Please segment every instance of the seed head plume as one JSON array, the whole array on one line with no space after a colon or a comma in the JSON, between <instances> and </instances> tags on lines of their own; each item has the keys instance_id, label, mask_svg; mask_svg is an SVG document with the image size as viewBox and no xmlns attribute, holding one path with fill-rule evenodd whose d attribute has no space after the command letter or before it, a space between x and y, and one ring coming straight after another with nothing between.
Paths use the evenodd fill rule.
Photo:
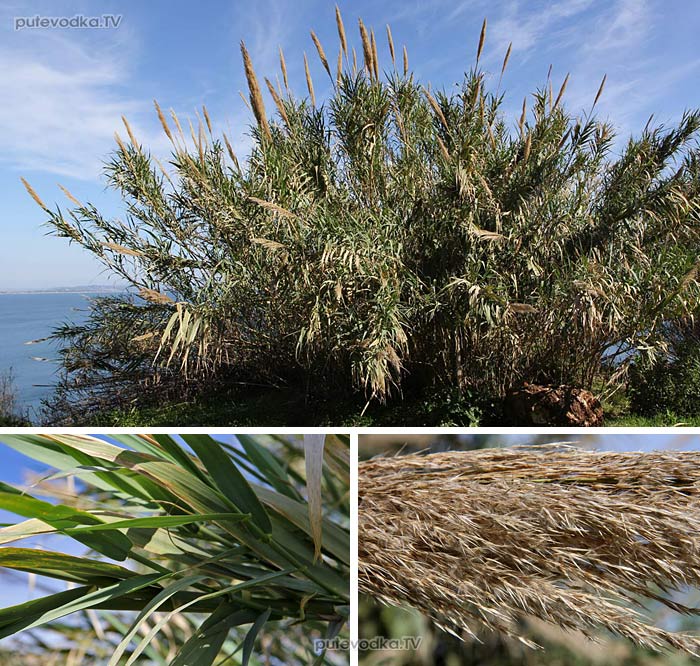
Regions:
<instances>
[{"instance_id":1,"label":"seed head plume","mask_svg":"<svg viewBox=\"0 0 700 666\"><path fill-rule=\"evenodd\" d=\"M523 98L522 110L521 115L519 121L519 128L521 136L523 135L524 129L525 124L527 116L527 98Z\"/></svg>"},{"instance_id":2,"label":"seed head plume","mask_svg":"<svg viewBox=\"0 0 700 666\"><path fill-rule=\"evenodd\" d=\"M486 32L487 24L487 19L485 18L482 25L477 52L476 62L479 63L480 59L483 49L485 41Z\"/></svg>"},{"instance_id":3,"label":"seed head plume","mask_svg":"<svg viewBox=\"0 0 700 666\"><path fill-rule=\"evenodd\" d=\"M430 105L437 116L445 129L449 130L449 126L443 112L441 108L435 99L432 95L428 89L424 89L424 93Z\"/></svg>"},{"instance_id":4,"label":"seed head plume","mask_svg":"<svg viewBox=\"0 0 700 666\"><path fill-rule=\"evenodd\" d=\"M500 91L500 86L505 72L509 61L512 49L512 42L510 42L503 61L498 82L498 88Z\"/></svg>"},{"instance_id":5,"label":"seed head plume","mask_svg":"<svg viewBox=\"0 0 700 666\"><path fill-rule=\"evenodd\" d=\"M49 210L42 200L28 182L22 176L20 179L24 186L27 191L34 201L43 209L48 211Z\"/></svg>"},{"instance_id":6,"label":"seed head plume","mask_svg":"<svg viewBox=\"0 0 700 666\"><path fill-rule=\"evenodd\" d=\"M370 39L372 51L372 59L374 76L375 80L379 80L378 59L378 51L374 31L372 28L370 31Z\"/></svg>"},{"instance_id":7,"label":"seed head plume","mask_svg":"<svg viewBox=\"0 0 700 666\"><path fill-rule=\"evenodd\" d=\"M403 49L403 66L404 76L408 76L409 67L408 54L406 46L404 44Z\"/></svg>"},{"instance_id":8,"label":"seed head plume","mask_svg":"<svg viewBox=\"0 0 700 666\"><path fill-rule=\"evenodd\" d=\"M361 19L359 19L359 28L363 46L364 64L371 78L374 71L373 62L371 42L365 26Z\"/></svg>"},{"instance_id":9,"label":"seed head plume","mask_svg":"<svg viewBox=\"0 0 700 666\"><path fill-rule=\"evenodd\" d=\"M306 55L304 52L304 64L307 86L311 101L312 105L316 107L316 103L314 91L313 84L309 68L308 60Z\"/></svg>"},{"instance_id":10,"label":"seed head plume","mask_svg":"<svg viewBox=\"0 0 700 666\"><path fill-rule=\"evenodd\" d=\"M122 115L121 118L126 130L132 144L136 148L138 147L138 143L128 121L124 115Z\"/></svg>"},{"instance_id":11,"label":"seed head plume","mask_svg":"<svg viewBox=\"0 0 700 666\"><path fill-rule=\"evenodd\" d=\"M213 134L212 125L210 117L207 108L203 105L202 109L205 120L210 136Z\"/></svg>"},{"instance_id":12,"label":"seed head plume","mask_svg":"<svg viewBox=\"0 0 700 666\"><path fill-rule=\"evenodd\" d=\"M335 11L337 28L341 46L342 50L345 55L346 59L348 58L348 49L345 30L344 25L340 11L336 4Z\"/></svg>"},{"instance_id":13,"label":"seed head plume","mask_svg":"<svg viewBox=\"0 0 700 666\"><path fill-rule=\"evenodd\" d=\"M223 134L224 141L230 158L235 165L240 172L240 165L237 157L233 149L226 133Z\"/></svg>"},{"instance_id":14,"label":"seed head plume","mask_svg":"<svg viewBox=\"0 0 700 666\"><path fill-rule=\"evenodd\" d=\"M592 637L603 628L656 651L670 647L696 654L700 651L700 636L672 632L650 624L643 614L645 601L656 601L679 613L700 614L700 609L687 607L672 596L675 591L700 584L700 452L605 453L556 446L386 457L359 464L359 589L386 604L413 606L456 635L472 635L484 627L535 645L521 632L519 621L527 615Z\"/></svg>"},{"instance_id":15,"label":"seed head plume","mask_svg":"<svg viewBox=\"0 0 700 666\"><path fill-rule=\"evenodd\" d=\"M162 127L166 135L171 142L175 143L173 136L169 127L166 119L161 109L156 100L154 100L154 104L159 119Z\"/></svg>"},{"instance_id":16,"label":"seed head plume","mask_svg":"<svg viewBox=\"0 0 700 666\"><path fill-rule=\"evenodd\" d=\"M288 127L291 128L290 122L285 108L279 95L275 89L274 86L268 78L265 78L266 84L280 115Z\"/></svg>"},{"instance_id":17,"label":"seed head plume","mask_svg":"<svg viewBox=\"0 0 700 666\"><path fill-rule=\"evenodd\" d=\"M565 92L568 83L569 77L568 72L560 89L553 106L553 110L557 108Z\"/></svg>"},{"instance_id":18,"label":"seed head plume","mask_svg":"<svg viewBox=\"0 0 700 666\"><path fill-rule=\"evenodd\" d=\"M184 133L178 117L174 110L170 109L170 114L176 126L184 145L185 140Z\"/></svg>"},{"instance_id":19,"label":"seed head plume","mask_svg":"<svg viewBox=\"0 0 700 666\"><path fill-rule=\"evenodd\" d=\"M280 67L283 77L284 84L287 91L289 88L286 63L284 56L283 51L281 47L279 47L279 53Z\"/></svg>"},{"instance_id":20,"label":"seed head plume","mask_svg":"<svg viewBox=\"0 0 700 666\"><path fill-rule=\"evenodd\" d=\"M246 77L248 83L250 99L250 103L255 117L264 135L269 139L271 138L270 128L267 119L263 100L251 59L243 41L242 40L240 46L244 64Z\"/></svg>"},{"instance_id":21,"label":"seed head plume","mask_svg":"<svg viewBox=\"0 0 700 666\"><path fill-rule=\"evenodd\" d=\"M59 184L59 188L63 191L64 194L68 199L82 209L83 205L75 196L72 195L72 194L68 189L63 186Z\"/></svg>"},{"instance_id":22,"label":"seed head plume","mask_svg":"<svg viewBox=\"0 0 700 666\"><path fill-rule=\"evenodd\" d=\"M393 66L395 67L396 65L395 55L394 44L390 27L387 23L386 29L388 45Z\"/></svg>"},{"instance_id":23,"label":"seed head plume","mask_svg":"<svg viewBox=\"0 0 700 666\"><path fill-rule=\"evenodd\" d=\"M326 57L324 50L318 38L313 30L311 30L311 36L323 66L331 80L333 79L327 58Z\"/></svg>"},{"instance_id":24,"label":"seed head plume","mask_svg":"<svg viewBox=\"0 0 700 666\"><path fill-rule=\"evenodd\" d=\"M595 107L601 96L603 92L606 81L607 75L604 75L594 100L593 107Z\"/></svg>"}]
</instances>

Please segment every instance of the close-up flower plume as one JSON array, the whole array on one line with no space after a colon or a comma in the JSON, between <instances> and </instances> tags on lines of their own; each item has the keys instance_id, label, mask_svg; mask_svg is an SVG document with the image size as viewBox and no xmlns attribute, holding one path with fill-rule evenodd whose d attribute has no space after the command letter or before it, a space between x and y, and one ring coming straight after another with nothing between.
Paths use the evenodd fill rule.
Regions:
<instances>
[{"instance_id":1,"label":"close-up flower plume","mask_svg":"<svg viewBox=\"0 0 700 666\"><path fill-rule=\"evenodd\" d=\"M677 593L700 585L700 452L593 452L571 447L551 446L378 457L359 464L359 589L387 605L411 606L432 619L440 628L461 637L474 637L489 629L534 645L524 630L523 618L532 617L558 627L594 637L604 630L655 650L673 648L697 655L700 651L700 636L671 631L654 624L646 614L647 603L659 603L678 614L700 614L700 609L683 604Z\"/></svg>"}]
</instances>

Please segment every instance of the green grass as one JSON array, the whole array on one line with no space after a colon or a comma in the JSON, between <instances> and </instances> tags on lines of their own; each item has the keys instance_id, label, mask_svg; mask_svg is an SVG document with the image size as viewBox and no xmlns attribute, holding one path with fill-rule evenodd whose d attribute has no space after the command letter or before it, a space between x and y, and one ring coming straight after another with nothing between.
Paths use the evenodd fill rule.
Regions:
<instances>
[{"instance_id":1,"label":"green grass","mask_svg":"<svg viewBox=\"0 0 700 666\"><path fill-rule=\"evenodd\" d=\"M652 416L642 416L633 414L621 415L610 418L606 418L605 425L615 427L666 427L677 426L700 427L700 417L697 416L687 417L680 416L672 413L665 413Z\"/></svg>"}]
</instances>

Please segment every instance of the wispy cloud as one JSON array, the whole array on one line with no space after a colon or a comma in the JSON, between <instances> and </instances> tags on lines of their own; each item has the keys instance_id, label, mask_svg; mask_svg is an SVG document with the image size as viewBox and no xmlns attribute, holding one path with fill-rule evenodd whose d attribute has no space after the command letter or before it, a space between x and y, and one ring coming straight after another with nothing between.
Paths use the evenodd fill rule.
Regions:
<instances>
[{"instance_id":1,"label":"wispy cloud","mask_svg":"<svg viewBox=\"0 0 700 666\"><path fill-rule=\"evenodd\" d=\"M593 37L585 42L588 50L598 51L613 50L622 53L629 48L638 46L646 36L651 26L652 16L650 7L647 0L619 0L612 8L610 12L602 16L599 21Z\"/></svg>"},{"instance_id":2,"label":"wispy cloud","mask_svg":"<svg viewBox=\"0 0 700 666\"><path fill-rule=\"evenodd\" d=\"M113 146L113 133L121 127L120 115L125 114L153 147L164 147L164 143L147 117L151 113L150 102L121 92L130 74L123 58L119 62L103 51L101 56L96 56L85 47L59 34L45 36L45 48L40 51L18 48L17 44L0 48L0 60L5 74L0 80L0 97L4 102L0 107L0 152L2 164L13 169L42 171L87 180L99 180L103 160Z\"/></svg>"},{"instance_id":3,"label":"wispy cloud","mask_svg":"<svg viewBox=\"0 0 700 666\"><path fill-rule=\"evenodd\" d=\"M593 0L559 0L534 9L532 3L512 1L505 6L504 11L491 22L489 33L490 39L498 52L503 52L512 41L514 53L526 54L537 46L556 43L559 32L567 27L562 23L578 16L593 4ZM582 34L582 38L588 37Z\"/></svg>"}]
</instances>

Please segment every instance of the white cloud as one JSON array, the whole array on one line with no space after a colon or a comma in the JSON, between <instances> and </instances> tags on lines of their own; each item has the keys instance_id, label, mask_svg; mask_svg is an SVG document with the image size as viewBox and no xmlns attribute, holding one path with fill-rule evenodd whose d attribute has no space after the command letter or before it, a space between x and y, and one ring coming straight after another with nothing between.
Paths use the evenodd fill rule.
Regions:
<instances>
[{"instance_id":1,"label":"white cloud","mask_svg":"<svg viewBox=\"0 0 700 666\"><path fill-rule=\"evenodd\" d=\"M109 46L99 50L99 56L86 44L81 44L73 33L68 37L58 32L46 33L38 40L34 34L26 38L17 32L0 47L0 61L4 74L0 81L0 128L0 161L10 169L40 171L92 181L99 180L103 161L114 146L114 131L124 132L120 117L123 113L128 118L146 145L157 150L167 149L165 141L155 124L150 100L141 99L121 91L129 79L128 55L123 51L118 61Z\"/></svg>"},{"instance_id":2,"label":"white cloud","mask_svg":"<svg viewBox=\"0 0 700 666\"><path fill-rule=\"evenodd\" d=\"M610 13L602 17L598 27L588 43L588 48L597 51L612 50L621 51L638 46L645 37L651 26L651 14L649 6L646 0L619 0Z\"/></svg>"},{"instance_id":3,"label":"white cloud","mask_svg":"<svg viewBox=\"0 0 700 666\"><path fill-rule=\"evenodd\" d=\"M522 3L514 1L507 4L503 13L491 22L489 29L489 39L495 46L495 50L500 53L504 52L507 48L509 43L513 43L513 52L527 53L537 45L555 43L559 31L563 29L562 23L566 20L579 15L592 5L593 0L559 0L534 10L532 3Z\"/></svg>"}]
</instances>

